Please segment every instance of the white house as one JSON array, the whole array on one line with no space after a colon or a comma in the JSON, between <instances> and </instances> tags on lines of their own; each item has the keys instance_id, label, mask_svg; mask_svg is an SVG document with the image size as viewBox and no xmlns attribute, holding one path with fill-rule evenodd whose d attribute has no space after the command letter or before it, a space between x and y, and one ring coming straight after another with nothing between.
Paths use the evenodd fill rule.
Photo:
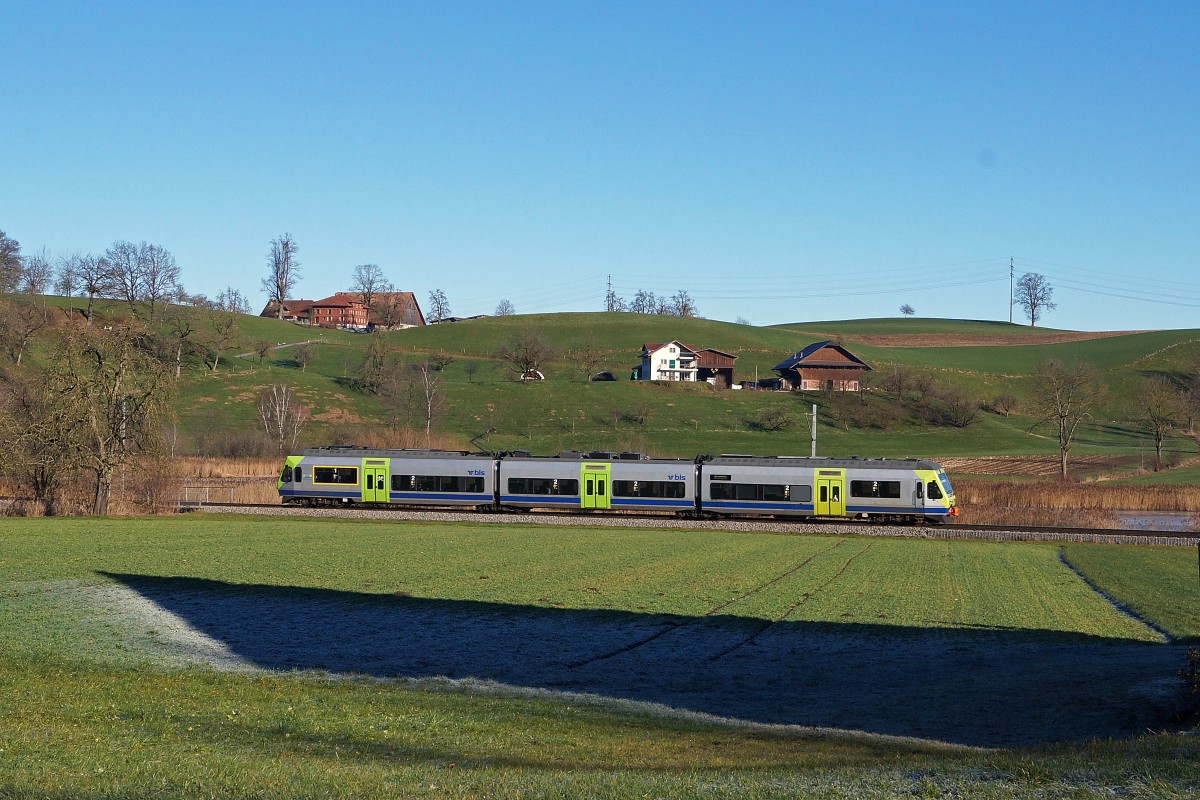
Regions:
<instances>
[{"instance_id":1,"label":"white house","mask_svg":"<svg viewBox=\"0 0 1200 800\"><path fill-rule=\"evenodd\" d=\"M641 363L634 367L631 376L631 380L684 381L696 381L698 372L697 353L694 349L675 340L663 343L645 343L641 355Z\"/></svg>"}]
</instances>

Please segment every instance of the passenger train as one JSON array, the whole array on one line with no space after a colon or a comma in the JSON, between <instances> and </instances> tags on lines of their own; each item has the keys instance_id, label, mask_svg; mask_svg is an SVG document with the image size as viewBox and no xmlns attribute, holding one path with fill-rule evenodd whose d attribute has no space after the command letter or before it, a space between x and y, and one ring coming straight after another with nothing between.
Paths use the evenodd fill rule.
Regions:
<instances>
[{"instance_id":1,"label":"passenger train","mask_svg":"<svg viewBox=\"0 0 1200 800\"><path fill-rule=\"evenodd\" d=\"M689 517L866 518L894 521L941 523L959 513L948 476L938 463L915 459L880 459L734 455L700 456L693 460L650 458L638 453L568 451L555 456L535 456L523 450L496 454L438 450L382 450L340 445L308 449L287 457L277 485L283 504L409 507L463 507L489 511L547 509L600 513L614 511L660 512Z\"/></svg>"}]
</instances>

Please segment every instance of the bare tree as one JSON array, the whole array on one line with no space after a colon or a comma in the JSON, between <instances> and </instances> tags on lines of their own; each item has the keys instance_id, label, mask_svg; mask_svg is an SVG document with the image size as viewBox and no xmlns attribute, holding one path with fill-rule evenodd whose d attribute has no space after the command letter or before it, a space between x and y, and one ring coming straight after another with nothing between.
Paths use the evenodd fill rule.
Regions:
<instances>
[{"instance_id":1,"label":"bare tree","mask_svg":"<svg viewBox=\"0 0 1200 800\"><path fill-rule=\"evenodd\" d=\"M479 372L480 366L480 362L476 360L468 360L463 363L462 367L464 374L466 374L469 383L473 383L475 375Z\"/></svg>"},{"instance_id":2,"label":"bare tree","mask_svg":"<svg viewBox=\"0 0 1200 800\"><path fill-rule=\"evenodd\" d=\"M425 360L437 371L443 371L445 367L454 362L455 358L449 353L441 350L430 353Z\"/></svg>"},{"instance_id":3,"label":"bare tree","mask_svg":"<svg viewBox=\"0 0 1200 800\"><path fill-rule=\"evenodd\" d=\"M92 514L106 515L115 471L137 453L153 451L161 442L161 423L170 408L170 385L158 363L136 346L137 332L126 327L111 331L74 332L59 349L57 361L50 377L59 401L70 406L71 439L78 463L94 474L95 486Z\"/></svg>"},{"instance_id":4,"label":"bare tree","mask_svg":"<svg viewBox=\"0 0 1200 800\"><path fill-rule=\"evenodd\" d=\"M136 302L142 298L144 280L143 267L137 245L127 241L120 240L115 242L106 250L103 258L108 270L106 289L118 299L125 301L134 317L138 317Z\"/></svg>"},{"instance_id":5,"label":"bare tree","mask_svg":"<svg viewBox=\"0 0 1200 800\"><path fill-rule=\"evenodd\" d=\"M1140 392L1139 396L1142 412L1140 420L1155 442L1155 472L1163 468L1163 451L1166 437L1173 430L1183 424L1186 416L1186 401L1169 380L1159 376L1150 379L1144 391Z\"/></svg>"},{"instance_id":6,"label":"bare tree","mask_svg":"<svg viewBox=\"0 0 1200 800\"><path fill-rule=\"evenodd\" d=\"M109 293L111 286L111 271L104 257L86 256L75 256L75 264L80 283L81 289L87 296L88 302L85 314L88 326L92 324L94 303L96 297L104 297Z\"/></svg>"},{"instance_id":7,"label":"bare tree","mask_svg":"<svg viewBox=\"0 0 1200 800\"><path fill-rule=\"evenodd\" d=\"M232 287L228 287L218 294L214 303L215 307L221 310L233 313L246 315L251 312L249 302L245 296L238 290Z\"/></svg>"},{"instance_id":8,"label":"bare tree","mask_svg":"<svg viewBox=\"0 0 1200 800\"><path fill-rule=\"evenodd\" d=\"M977 420L980 408L979 400L963 388L951 388L939 393L939 398L944 405L945 412L943 417L946 424L958 428L966 428Z\"/></svg>"},{"instance_id":9,"label":"bare tree","mask_svg":"<svg viewBox=\"0 0 1200 800\"><path fill-rule=\"evenodd\" d=\"M9 237L4 231L0 230L0 293L9 293L15 291L20 282L22 270L22 262L19 242Z\"/></svg>"},{"instance_id":10,"label":"bare tree","mask_svg":"<svg viewBox=\"0 0 1200 800\"><path fill-rule=\"evenodd\" d=\"M54 280L54 289L58 295L69 298L73 297L80 285L80 278L78 274L77 266L80 256L76 254L69 256L60 256L57 261L56 276Z\"/></svg>"},{"instance_id":11,"label":"bare tree","mask_svg":"<svg viewBox=\"0 0 1200 800\"><path fill-rule=\"evenodd\" d=\"M1102 393L1096 374L1089 365L1081 363L1069 368L1056 359L1046 359L1035 371L1030 403L1030 415L1039 421L1037 425L1049 424L1055 431L1060 452L1060 477L1065 480L1067 476L1068 454L1079 424L1091 416L1091 411L1099 401Z\"/></svg>"},{"instance_id":12,"label":"bare tree","mask_svg":"<svg viewBox=\"0 0 1200 800\"><path fill-rule=\"evenodd\" d=\"M431 322L440 322L448 318L451 314L449 303L444 291L439 288L430 292L430 312L429 317Z\"/></svg>"},{"instance_id":13,"label":"bare tree","mask_svg":"<svg viewBox=\"0 0 1200 800\"><path fill-rule=\"evenodd\" d=\"M584 382L588 381L595 374L605 358L605 352L594 334L589 333L579 347L572 352L571 357L575 365L582 373Z\"/></svg>"},{"instance_id":14,"label":"bare tree","mask_svg":"<svg viewBox=\"0 0 1200 800\"><path fill-rule=\"evenodd\" d=\"M306 342L296 347L292 352L292 358L296 363L300 365L302 372L306 371L307 365L313 361L317 355L317 347L311 343Z\"/></svg>"},{"instance_id":15,"label":"bare tree","mask_svg":"<svg viewBox=\"0 0 1200 800\"><path fill-rule=\"evenodd\" d=\"M699 312L693 300L687 292L683 290L679 290L671 299L670 306L670 313L675 316L686 318L696 317Z\"/></svg>"},{"instance_id":16,"label":"bare tree","mask_svg":"<svg viewBox=\"0 0 1200 800\"><path fill-rule=\"evenodd\" d=\"M30 295L45 295L49 289L53 273L49 254L43 249L39 253L23 257L22 261L21 292Z\"/></svg>"},{"instance_id":17,"label":"bare tree","mask_svg":"<svg viewBox=\"0 0 1200 800\"><path fill-rule=\"evenodd\" d=\"M6 300L0 303L0 345L18 367L21 363L22 358L34 336L49 323L46 306L26 301L17 302Z\"/></svg>"},{"instance_id":18,"label":"bare tree","mask_svg":"<svg viewBox=\"0 0 1200 800\"><path fill-rule=\"evenodd\" d=\"M225 310L214 306L205 312L206 322L206 341L208 353L208 358L211 362L211 372L216 373L218 369L221 354L229 350L237 343L240 334L236 312Z\"/></svg>"},{"instance_id":19,"label":"bare tree","mask_svg":"<svg viewBox=\"0 0 1200 800\"><path fill-rule=\"evenodd\" d=\"M39 374L6 373L0 370L0 445L5 455L6 472L31 493L34 502L42 506L44 515L53 516L60 513L63 492L77 466L70 437L72 423L68 404L61 402L43 376Z\"/></svg>"},{"instance_id":20,"label":"bare tree","mask_svg":"<svg viewBox=\"0 0 1200 800\"><path fill-rule=\"evenodd\" d=\"M435 421L445 409L444 384L435 366L428 361L408 366L409 383L415 390L415 396L419 403L419 411L424 424L427 443Z\"/></svg>"},{"instance_id":21,"label":"bare tree","mask_svg":"<svg viewBox=\"0 0 1200 800\"><path fill-rule=\"evenodd\" d=\"M552 355L553 349L542 335L534 329L524 329L503 343L496 354L496 358L508 365L513 371L517 378L539 370Z\"/></svg>"},{"instance_id":22,"label":"bare tree","mask_svg":"<svg viewBox=\"0 0 1200 800\"><path fill-rule=\"evenodd\" d=\"M1017 282L1014 294L1014 300L1022 308L1029 319L1031 327L1035 326L1037 322L1046 311L1054 310L1057 306L1052 300L1053 294L1053 288L1043 275L1035 273L1026 273Z\"/></svg>"},{"instance_id":23,"label":"bare tree","mask_svg":"<svg viewBox=\"0 0 1200 800\"><path fill-rule=\"evenodd\" d=\"M138 254L141 267L143 295L141 299L149 305L149 320L154 321L157 305L168 301L175 296L179 287L180 270L173 255L162 246L142 242L138 250Z\"/></svg>"},{"instance_id":24,"label":"bare tree","mask_svg":"<svg viewBox=\"0 0 1200 800\"><path fill-rule=\"evenodd\" d=\"M792 425L795 419L792 409L785 404L762 410L754 419L749 422L750 427L757 430L768 432L775 432L786 428Z\"/></svg>"},{"instance_id":25,"label":"bare tree","mask_svg":"<svg viewBox=\"0 0 1200 800\"><path fill-rule=\"evenodd\" d=\"M902 315L906 317L912 317L915 313L915 309L910 304L906 303L900 307L900 311Z\"/></svg>"},{"instance_id":26,"label":"bare tree","mask_svg":"<svg viewBox=\"0 0 1200 800\"><path fill-rule=\"evenodd\" d=\"M351 289L360 295L363 303L368 309L372 309L376 294L382 291L386 291L391 288L385 277L381 268L375 264L362 264L354 267Z\"/></svg>"},{"instance_id":27,"label":"bare tree","mask_svg":"<svg viewBox=\"0 0 1200 800\"><path fill-rule=\"evenodd\" d=\"M181 365L184 354L194 350L196 346L196 338L199 334L198 329L197 310L190 308L178 306L167 311L163 316L163 328L174 351L174 376L178 379L181 374Z\"/></svg>"},{"instance_id":28,"label":"bare tree","mask_svg":"<svg viewBox=\"0 0 1200 800\"><path fill-rule=\"evenodd\" d=\"M279 452L295 447L301 432L310 419L311 413L308 407L301 402L299 397L284 384L274 384L259 395L257 409L266 434L276 445Z\"/></svg>"},{"instance_id":29,"label":"bare tree","mask_svg":"<svg viewBox=\"0 0 1200 800\"><path fill-rule=\"evenodd\" d=\"M299 247L289 233L285 233L278 238L271 241L268 257L268 276L262 280L262 291L268 295L269 302L276 303L277 319L283 319L283 304L298 282L300 263L296 256Z\"/></svg>"},{"instance_id":30,"label":"bare tree","mask_svg":"<svg viewBox=\"0 0 1200 800\"><path fill-rule=\"evenodd\" d=\"M653 292L639 289L634 296L629 305L629 311L635 313L654 314L658 306L658 302Z\"/></svg>"},{"instance_id":31,"label":"bare tree","mask_svg":"<svg viewBox=\"0 0 1200 800\"><path fill-rule=\"evenodd\" d=\"M259 358L260 366L264 364L266 358L274 348L274 346L271 341L264 339L258 339L253 342L253 352Z\"/></svg>"},{"instance_id":32,"label":"bare tree","mask_svg":"<svg viewBox=\"0 0 1200 800\"><path fill-rule=\"evenodd\" d=\"M502 299L497 305L494 312L494 316L503 316L514 315L516 311L513 303L506 299Z\"/></svg>"},{"instance_id":33,"label":"bare tree","mask_svg":"<svg viewBox=\"0 0 1200 800\"><path fill-rule=\"evenodd\" d=\"M992 404L993 408L998 412L1003 413L1007 418L1010 414L1018 405L1018 399L1013 393L1005 392L996 396Z\"/></svg>"}]
</instances>

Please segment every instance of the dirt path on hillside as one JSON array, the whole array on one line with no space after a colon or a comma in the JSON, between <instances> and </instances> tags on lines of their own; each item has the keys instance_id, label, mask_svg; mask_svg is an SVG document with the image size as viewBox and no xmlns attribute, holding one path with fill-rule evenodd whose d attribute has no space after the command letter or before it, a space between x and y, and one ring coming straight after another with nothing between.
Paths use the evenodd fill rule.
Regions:
<instances>
[{"instance_id":1,"label":"dirt path on hillside","mask_svg":"<svg viewBox=\"0 0 1200 800\"><path fill-rule=\"evenodd\" d=\"M899 347L915 347L919 348L940 347L1005 346L1055 344L1114 337L1149 332L1140 330L1094 332L1076 331L1060 331L1030 334L949 333L944 334L926 333L900 334L852 334L819 332L788 328L788 332L810 337L815 341L826 340L844 340L865 345L888 348Z\"/></svg>"},{"instance_id":2,"label":"dirt path on hillside","mask_svg":"<svg viewBox=\"0 0 1200 800\"><path fill-rule=\"evenodd\" d=\"M94 605L128 636L127 646L170 665L207 665L220 670L318 670L335 675L409 679L436 678L618 698L749 721L867 731L984 746L1006 746L1137 734L1158 719L1171 700L1185 648L1175 645L1104 641L1089 637L1041 639L1026 632L996 630L923 632L889 627L874 620L832 625L782 623L763 628L763 621L731 617L684 618L606 611L587 611L261 586L238 586L193 579L124 575L114 584L91 589Z\"/></svg>"}]
</instances>

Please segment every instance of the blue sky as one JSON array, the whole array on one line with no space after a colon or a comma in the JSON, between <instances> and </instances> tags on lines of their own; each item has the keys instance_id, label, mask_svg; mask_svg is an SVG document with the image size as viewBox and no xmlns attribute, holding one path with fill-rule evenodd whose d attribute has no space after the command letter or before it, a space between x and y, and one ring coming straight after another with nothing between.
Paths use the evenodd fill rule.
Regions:
<instances>
[{"instance_id":1,"label":"blue sky","mask_svg":"<svg viewBox=\"0 0 1200 800\"><path fill-rule=\"evenodd\" d=\"M455 314L489 313L506 298L522 313L601 309L608 275L619 293L689 291L705 317L758 324L895 315L906 302L921 316L1008 320L1008 268L1047 275L1059 306L1042 323L1083 330L1200 327L1200 5L1193 3L652 2L206 3L1 2L0 226L28 252L101 252L116 239L157 242L176 254L188 290L213 295L232 285L259 307L269 241L287 231L300 244L300 297L318 298L349 287L354 265L375 262L401 290L444 290Z\"/></svg>"}]
</instances>

